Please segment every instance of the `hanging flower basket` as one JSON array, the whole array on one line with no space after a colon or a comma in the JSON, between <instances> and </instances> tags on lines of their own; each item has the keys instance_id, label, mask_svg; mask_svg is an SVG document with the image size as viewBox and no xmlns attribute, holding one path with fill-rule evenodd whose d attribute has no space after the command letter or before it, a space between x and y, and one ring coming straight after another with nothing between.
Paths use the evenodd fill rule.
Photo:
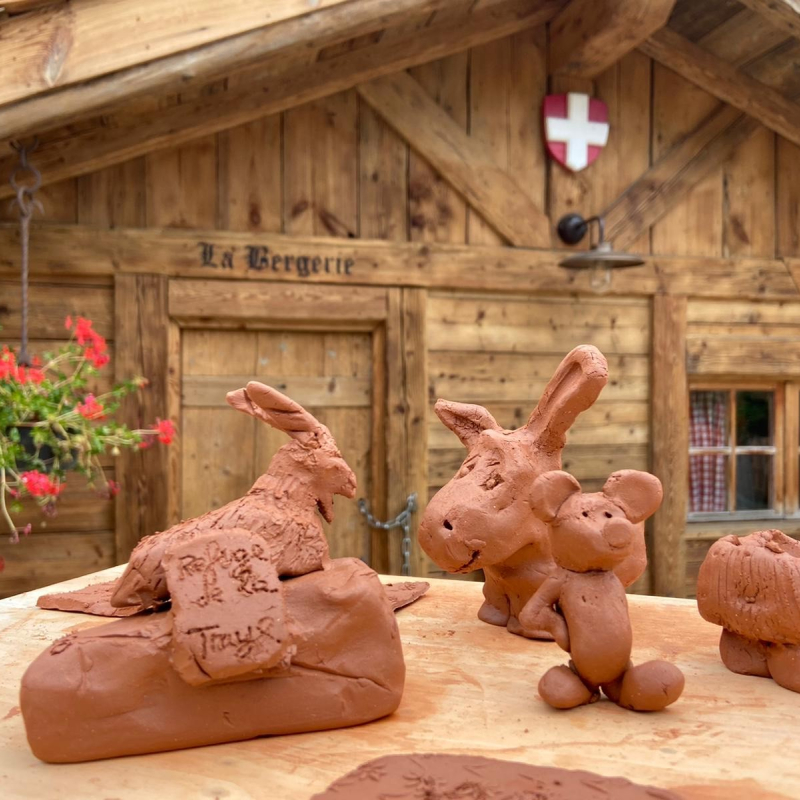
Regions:
<instances>
[{"instance_id":1,"label":"hanging flower basket","mask_svg":"<svg viewBox=\"0 0 800 800\"><path fill-rule=\"evenodd\" d=\"M114 421L113 416L123 398L145 386L145 379L135 378L117 384L109 391L97 396L89 391L89 384L109 362L106 341L93 329L91 320L79 317L75 322L68 316L64 325L71 333L70 341L56 353L45 353L42 359L33 359L30 365L19 364L16 352L5 345L0 352L0 516L13 541L30 532L30 524L21 529L12 518L22 510L21 501L31 497L46 515L51 516L57 511L57 499L66 488L68 473L82 473L103 497L110 498L118 492L118 484L106 478L100 459L104 454L118 455L122 448L148 447L156 441L169 444L175 434L170 420L159 420L150 428L133 430Z\"/></svg>"},{"instance_id":2,"label":"hanging flower basket","mask_svg":"<svg viewBox=\"0 0 800 800\"><path fill-rule=\"evenodd\" d=\"M18 441L23 451L23 455L16 458L16 466L18 471L26 471L33 468L38 462L44 472L51 472L58 461L64 469L69 470L74 466L79 456L79 452L75 448L65 455L61 449L56 450L47 443L37 446L34 438L33 429L27 426L22 426L15 429L9 429L9 437ZM60 441L64 441L65 437L57 430L53 430L52 434ZM79 431L74 428L67 428L67 434L77 435Z\"/></svg>"}]
</instances>

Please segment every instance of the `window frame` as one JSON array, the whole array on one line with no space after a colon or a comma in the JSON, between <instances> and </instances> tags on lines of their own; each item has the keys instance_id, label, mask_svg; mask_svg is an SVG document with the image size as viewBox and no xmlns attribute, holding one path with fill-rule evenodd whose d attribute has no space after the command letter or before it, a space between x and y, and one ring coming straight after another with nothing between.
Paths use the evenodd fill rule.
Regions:
<instances>
[{"instance_id":1,"label":"window frame","mask_svg":"<svg viewBox=\"0 0 800 800\"><path fill-rule=\"evenodd\" d=\"M800 382L768 380L690 380L688 400L694 391L728 391L728 429L730 445L723 447L688 447L688 455L718 454L727 456L728 506L735 509L736 483L736 454L759 453L773 455L773 496L771 509L700 512L689 512L690 485L687 485L687 522L754 520L771 520L800 518L799 496L800 466ZM745 391L769 391L774 393L773 418L773 444L768 446L736 446L736 393Z\"/></svg>"}]
</instances>

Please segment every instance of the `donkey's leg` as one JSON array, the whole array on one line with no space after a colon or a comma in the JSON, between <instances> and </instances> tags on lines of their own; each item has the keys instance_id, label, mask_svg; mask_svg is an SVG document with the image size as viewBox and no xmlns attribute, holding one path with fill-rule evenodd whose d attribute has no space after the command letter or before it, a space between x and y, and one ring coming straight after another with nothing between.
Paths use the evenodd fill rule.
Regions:
<instances>
[{"instance_id":1,"label":"donkey's leg","mask_svg":"<svg viewBox=\"0 0 800 800\"><path fill-rule=\"evenodd\" d=\"M498 580L489 569L484 569L485 579L483 590L485 599L478 613L478 618L487 623L499 626L506 626L509 620L510 614L509 598L501 587Z\"/></svg>"}]
</instances>

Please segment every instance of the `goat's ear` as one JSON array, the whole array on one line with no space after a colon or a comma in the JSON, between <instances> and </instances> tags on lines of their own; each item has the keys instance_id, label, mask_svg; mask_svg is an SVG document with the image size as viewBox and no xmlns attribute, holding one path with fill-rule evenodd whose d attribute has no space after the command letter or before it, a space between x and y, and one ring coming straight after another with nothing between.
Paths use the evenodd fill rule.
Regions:
<instances>
[{"instance_id":1,"label":"goat's ear","mask_svg":"<svg viewBox=\"0 0 800 800\"><path fill-rule=\"evenodd\" d=\"M546 387L526 426L540 448L552 452L562 449L566 442L566 433L580 413L590 407L595 401L608 380L607 360L595 346L581 345L572 350L563 360Z\"/></svg>"},{"instance_id":2,"label":"goat's ear","mask_svg":"<svg viewBox=\"0 0 800 800\"><path fill-rule=\"evenodd\" d=\"M498 424L490 413L484 407L477 405L457 403L439 399L436 403L434 409L437 415L444 425L454 432L465 446L471 450L481 433L488 429L499 431L503 430Z\"/></svg>"},{"instance_id":3,"label":"goat's ear","mask_svg":"<svg viewBox=\"0 0 800 800\"><path fill-rule=\"evenodd\" d=\"M302 443L309 445L329 434L327 430L316 418L297 403L277 390L259 382L251 381L246 387L227 393L226 401L233 407L263 421Z\"/></svg>"},{"instance_id":4,"label":"goat's ear","mask_svg":"<svg viewBox=\"0 0 800 800\"><path fill-rule=\"evenodd\" d=\"M559 470L555 470L541 474L533 483L531 489L531 507L535 516L545 522L550 523L556 518L563 503L572 495L581 491L581 487L576 478L567 472Z\"/></svg>"},{"instance_id":5,"label":"goat's ear","mask_svg":"<svg viewBox=\"0 0 800 800\"><path fill-rule=\"evenodd\" d=\"M609 500L622 509L628 520L634 523L638 523L650 517L660 506L663 496L663 490L660 480L655 476L649 473L635 470L623 470L613 473L608 479L603 488L603 493Z\"/></svg>"}]
</instances>

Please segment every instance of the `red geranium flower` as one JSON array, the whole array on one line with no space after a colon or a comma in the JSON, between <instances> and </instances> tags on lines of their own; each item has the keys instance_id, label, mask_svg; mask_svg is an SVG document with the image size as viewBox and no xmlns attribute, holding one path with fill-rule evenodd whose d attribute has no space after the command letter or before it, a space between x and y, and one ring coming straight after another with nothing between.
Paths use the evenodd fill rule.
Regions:
<instances>
[{"instance_id":1,"label":"red geranium flower","mask_svg":"<svg viewBox=\"0 0 800 800\"><path fill-rule=\"evenodd\" d=\"M173 440L175 433L175 428L171 420L162 420L157 418L156 430L158 431L158 439L161 443L170 444Z\"/></svg>"},{"instance_id":2,"label":"red geranium flower","mask_svg":"<svg viewBox=\"0 0 800 800\"><path fill-rule=\"evenodd\" d=\"M29 494L35 497L41 497L48 496L57 497L63 490L66 484L53 481L45 474L35 471L28 471L21 474L20 479L25 488Z\"/></svg>"},{"instance_id":3,"label":"red geranium flower","mask_svg":"<svg viewBox=\"0 0 800 800\"><path fill-rule=\"evenodd\" d=\"M101 419L105 416L103 405L98 402L93 394L89 393L86 397L84 402L77 404L76 409L80 415L89 420L96 419Z\"/></svg>"}]
</instances>

